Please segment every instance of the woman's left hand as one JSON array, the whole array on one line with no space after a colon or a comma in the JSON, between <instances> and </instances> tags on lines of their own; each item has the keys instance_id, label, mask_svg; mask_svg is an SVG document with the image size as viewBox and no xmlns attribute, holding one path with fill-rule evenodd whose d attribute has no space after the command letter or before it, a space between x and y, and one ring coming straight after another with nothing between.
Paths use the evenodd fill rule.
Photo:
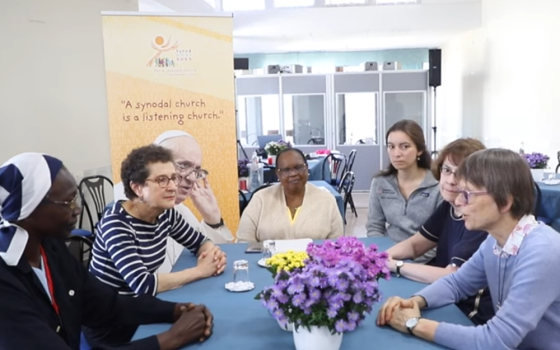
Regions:
<instances>
[{"instance_id":1,"label":"woman's left hand","mask_svg":"<svg viewBox=\"0 0 560 350\"><path fill-rule=\"evenodd\" d=\"M218 259L218 267L216 273L213 275L215 276L219 275L224 272L225 269L227 265L227 258L226 253L222 251L218 246L217 249L214 254L215 254L215 258Z\"/></svg>"},{"instance_id":2,"label":"woman's left hand","mask_svg":"<svg viewBox=\"0 0 560 350\"><path fill-rule=\"evenodd\" d=\"M409 299L410 303L402 303L398 306L393 309L392 317L388 322L391 327L403 333L409 334L406 324L407 320L417 317L421 316L420 310L417 303Z\"/></svg>"},{"instance_id":3,"label":"woman's left hand","mask_svg":"<svg viewBox=\"0 0 560 350\"><path fill-rule=\"evenodd\" d=\"M217 200L213 193L207 178L202 179L202 184L198 181L194 182L191 194L191 198L196 208L200 213L206 223L215 224L220 222L221 218L221 213L218 204Z\"/></svg>"}]
</instances>

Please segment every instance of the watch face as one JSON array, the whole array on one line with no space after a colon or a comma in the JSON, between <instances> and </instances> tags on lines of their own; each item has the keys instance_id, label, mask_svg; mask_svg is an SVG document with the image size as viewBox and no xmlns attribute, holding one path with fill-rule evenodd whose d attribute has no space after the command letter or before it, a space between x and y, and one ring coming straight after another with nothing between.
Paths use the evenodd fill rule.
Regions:
<instances>
[{"instance_id":1,"label":"watch face","mask_svg":"<svg viewBox=\"0 0 560 350\"><path fill-rule=\"evenodd\" d=\"M408 329L411 329L415 327L418 323L419 318L411 318L406 321L406 324L405 324Z\"/></svg>"},{"instance_id":2,"label":"watch face","mask_svg":"<svg viewBox=\"0 0 560 350\"><path fill-rule=\"evenodd\" d=\"M396 266L401 267L404 265L404 261L400 260L402 261L398 261L396 264Z\"/></svg>"}]
</instances>

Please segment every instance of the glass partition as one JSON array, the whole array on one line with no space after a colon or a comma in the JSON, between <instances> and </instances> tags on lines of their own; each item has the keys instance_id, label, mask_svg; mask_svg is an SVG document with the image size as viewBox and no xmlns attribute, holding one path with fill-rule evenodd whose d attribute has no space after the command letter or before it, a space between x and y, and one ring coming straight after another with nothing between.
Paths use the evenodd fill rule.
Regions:
<instances>
[{"instance_id":1,"label":"glass partition","mask_svg":"<svg viewBox=\"0 0 560 350\"><path fill-rule=\"evenodd\" d=\"M238 137L243 146L258 146L257 136L262 135L280 134L280 124L279 99L277 95L266 95L262 96L240 96L237 98L238 128Z\"/></svg>"},{"instance_id":2,"label":"glass partition","mask_svg":"<svg viewBox=\"0 0 560 350\"><path fill-rule=\"evenodd\" d=\"M283 102L285 138L295 145L303 145L308 144L325 145L325 96L322 94L315 95L283 95Z\"/></svg>"},{"instance_id":3,"label":"glass partition","mask_svg":"<svg viewBox=\"0 0 560 350\"><path fill-rule=\"evenodd\" d=\"M403 119L408 119L416 121L423 129L425 126L426 111L425 102L425 92L390 92L384 93L385 113L385 129L384 134L396 122ZM427 130L423 131L427 134Z\"/></svg>"},{"instance_id":4,"label":"glass partition","mask_svg":"<svg viewBox=\"0 0 560 350\"><path fill-rule=\"evenodd\" d=\"M377 135L377 93L353 93L337 94L336 103L336 112L338 136L338 145L371 144L369 145L378 144Z\"/></svg>"}]
</instances>

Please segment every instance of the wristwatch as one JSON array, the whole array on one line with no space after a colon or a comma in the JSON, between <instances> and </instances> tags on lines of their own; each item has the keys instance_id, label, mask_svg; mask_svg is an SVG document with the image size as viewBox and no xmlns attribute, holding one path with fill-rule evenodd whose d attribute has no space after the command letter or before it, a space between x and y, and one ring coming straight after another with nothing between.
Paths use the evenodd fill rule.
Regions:
<instances>
[{"instance_id":1,"label":"wristwatch","mask_svg":"<svg viewBox=\"0 0 560 350\"><path fill-rule=\"evenodd\" d=\"M421 317L415 317L407 320L405 324L407 329L411 335L415 335L413 333L413 329L417 326Z\"/></svg>"},{"instance_id":2,"label":"wristwatch","mask_svg":"<svg viewBox=\"0 0 560 350\"><path fill-rule=\"evenodd\" d=\"M404 264L404 261L400 260L396 262L396 273L397 277L400 277L401 275L400 270Z\"/></svg>"},{"instance_id":3,"label":"wristwatch","mask_svg":"<svg viewBox=\"0 0 560 350\"><path fill-rule=\"evenodd\" d=\"M220 222L216 224L212 224L206 223L208 226L214 229L217 229L223 226L224 226L224 222L223 218L220 218Z\"/></svg>"}]
</instances>

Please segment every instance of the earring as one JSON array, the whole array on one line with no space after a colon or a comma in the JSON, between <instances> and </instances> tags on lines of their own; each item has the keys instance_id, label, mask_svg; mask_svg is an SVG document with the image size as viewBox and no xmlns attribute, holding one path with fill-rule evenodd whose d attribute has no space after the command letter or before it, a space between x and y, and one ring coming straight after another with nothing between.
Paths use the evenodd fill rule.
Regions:
<instances>
[{"instance_id":1,"label":"earring","mask_svg":"<svg viewBox=\"0 0 560 350\"><path fill-rule=\"evenodd\" d=\"M420 156L418 156L417 159L417 161L420 161Z\"/></svg>"}]
</instances>

